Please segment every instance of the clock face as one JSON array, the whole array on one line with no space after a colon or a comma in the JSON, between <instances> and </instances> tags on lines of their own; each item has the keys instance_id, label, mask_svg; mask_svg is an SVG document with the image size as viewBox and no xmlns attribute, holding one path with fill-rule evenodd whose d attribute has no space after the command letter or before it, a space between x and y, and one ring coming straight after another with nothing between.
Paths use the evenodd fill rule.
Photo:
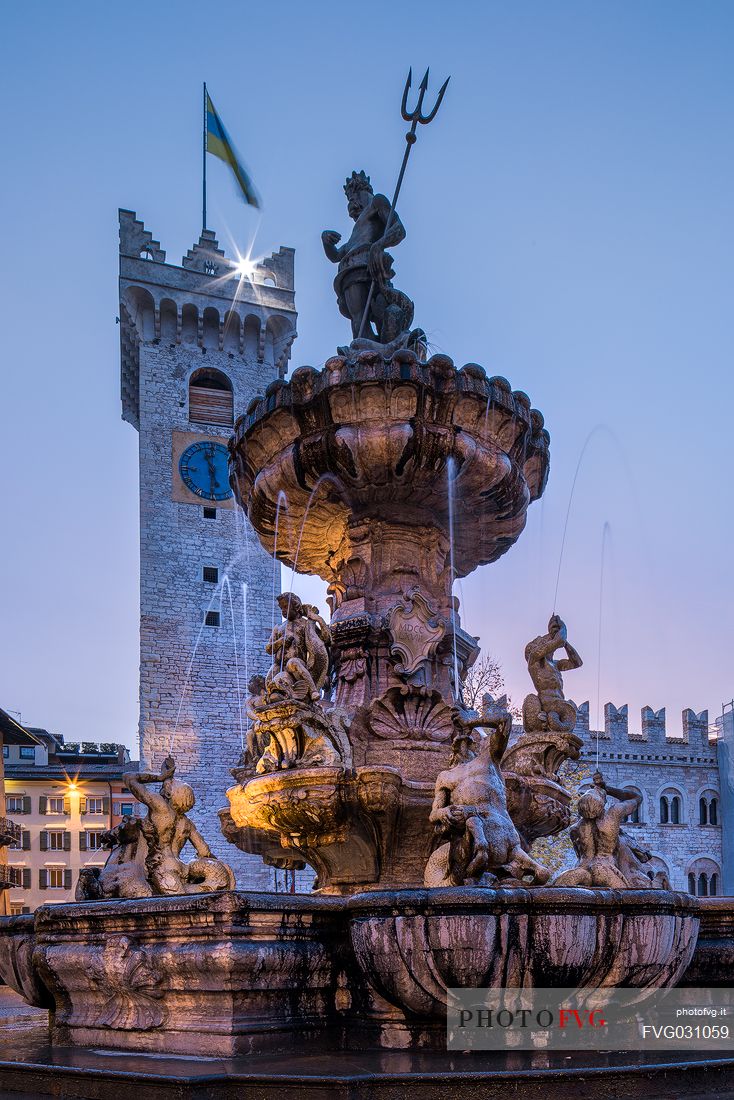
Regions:
<instances>
[{"instance_id":1,"label":"clock face","mask_svg":"<svg viewBox=\"0 0 734 1100\"><path fill-rule=\"evenodd\" d=\"M202 440L190 445L181 455L179 462L179 471L182 479L188 488L199 497L214 501L225 501L233 495L228 478L228 456L226 447L219 443Z\"/></svg>"}]
</instances>

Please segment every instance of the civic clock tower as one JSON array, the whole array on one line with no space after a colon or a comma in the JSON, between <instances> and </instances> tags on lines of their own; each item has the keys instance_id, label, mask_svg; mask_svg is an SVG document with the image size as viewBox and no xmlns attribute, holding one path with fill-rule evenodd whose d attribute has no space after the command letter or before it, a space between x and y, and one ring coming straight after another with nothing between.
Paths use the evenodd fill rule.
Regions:
<instances>
[{"instance_id":1,"label":"civic clock tower","mask_svg":"<svg viewBox=\"0 0 734 1100\"><path fill-rule=\"evenodd\" d=\"M140 521L140 756L145 765L157 768L171 751L177 760L177 777L193 785L197 800L192 816L216 855L230 863L242 888L267 889L274 885L273 870L224 841L216 812L227 805L225 790L234 783L229 770L237 764L241 751L247 676L265 670L264 646L273 622L273 566L241 511L235 507L227 476L227 443L236 417L244 413L251 400L284 376L296 330L292 249L283 248L246 272L224 256L212 231L206 229L178 266L167 263L165 253L132 211L120 210L120 313L122 417L139 431Z\"/></svg>"}]
</instances>

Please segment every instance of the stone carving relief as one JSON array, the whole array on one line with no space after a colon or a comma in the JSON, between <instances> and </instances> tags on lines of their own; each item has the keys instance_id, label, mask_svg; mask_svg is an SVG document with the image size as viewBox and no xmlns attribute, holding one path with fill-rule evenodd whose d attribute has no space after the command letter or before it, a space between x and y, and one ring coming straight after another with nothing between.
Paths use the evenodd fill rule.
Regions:
<instances>
[{"instance_id":1,"label":"stone carving relief","mask_svg":"<svg viewBox=\"0 0 734 1100\"><path fill-rule=\"evenodd\" d=\"M436 609L415 586L405 596L388 614L388 627L391 637L390 654L396 659L395 672L402 677L408 677L416 673L423 664L429 660L444 635L446 628L445 623L436 617Z\"/></svg>"},{"instance_id":2,"label":"stone carving relief","mask_svg":"<svg viewBox=\"0 0 734 1100\"><path fill-rule=\"evenodd\" d=\"M132 942L125 936L109 936L102 948L96 948L85 954L84 965L89 982L106 1001L103 1005L90 1006L90 1021L97 1027L143 1030L159 1027L164 1023L167 1013L164 1001L164 976L151 954Z\"/></svg>"},{"instance_id":3,"label":"stone carving relief","mask_svg":"<svg viewBox=\"0 0 734 1100\"><path fill-rule=\"evenodd\" d=\"M393 687L371 704L369 711L369 728L374 735L385 740L443 742L449 742L454 733L454 715L451 707L446 704L438 691L422 691L410 690L404 687Z\"/></svg>"},{"instance_id":4,"label":"stone carving relief","mask_svg":"<svg viewBox=\"0 0 734 1100\"><path fill-rule=\"evenodd\" d=\"M455 712L455 733L449 765L436 779L434 799L430 817L442 842L430 856L425 873L424 884L429 887L471 885L520 885L524 881L540 885L548 880L549 874L523 850L520 837L508 813L504 781L500 767L512 726L512 720L504 697L496 702L488 701L482 718L464 717ZM477 726L486 729L482 743L474 748Z\"/></svg>"}]
</instances>

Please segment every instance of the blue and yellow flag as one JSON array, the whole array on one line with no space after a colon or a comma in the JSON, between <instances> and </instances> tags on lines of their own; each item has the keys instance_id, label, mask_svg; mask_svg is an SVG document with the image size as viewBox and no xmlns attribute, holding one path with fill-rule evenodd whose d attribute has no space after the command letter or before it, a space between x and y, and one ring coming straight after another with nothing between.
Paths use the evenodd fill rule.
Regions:
<instances>
[{"instance_id":1,"label":"blue and yellow flag","mask_svg":"<svg viewBox=\"0 0 734 1100\"><path fill-rule=\"evenodd\" d=\"M228 164L232 171L246 203L257 208L261 206L260 199L248 174L238 157L230 138L207 92L206 97L206 150Z\"/></svg>"}]
</instances>

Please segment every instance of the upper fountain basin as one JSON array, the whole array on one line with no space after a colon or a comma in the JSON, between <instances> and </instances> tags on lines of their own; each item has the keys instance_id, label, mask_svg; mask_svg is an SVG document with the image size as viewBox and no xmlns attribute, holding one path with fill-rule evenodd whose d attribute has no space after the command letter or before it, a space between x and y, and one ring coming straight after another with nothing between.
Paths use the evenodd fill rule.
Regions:
<instances>
[{"instance_id":1,"label":"upper fountain basin","mask_svg":"<svg viewBox=\"0 0 734 1100\"><path fill-rule=\"evenodd\" d=\"M297 369L288 384L276 379L262 398L256 398L237 422L230 446L230 479L235 493L267 550L274 552L279 495L286 494L279 521L277 558L305 573L314 573L332 582L350 551L350 529L367 521L438 529L447 536L449 521L448 482L452 478L455 504L455 571L460 577L501 556L520 537L529 504L543 493L549 471L549 438L540 413L531 408L529 398L500 377L488 378L482 367L469 363L458 371L449 357L437 354L423 364L411 350L401 350L388 359L369 351L352 358L333 357L320 372L308 366Z\"/></svg>"}]
</instances>

